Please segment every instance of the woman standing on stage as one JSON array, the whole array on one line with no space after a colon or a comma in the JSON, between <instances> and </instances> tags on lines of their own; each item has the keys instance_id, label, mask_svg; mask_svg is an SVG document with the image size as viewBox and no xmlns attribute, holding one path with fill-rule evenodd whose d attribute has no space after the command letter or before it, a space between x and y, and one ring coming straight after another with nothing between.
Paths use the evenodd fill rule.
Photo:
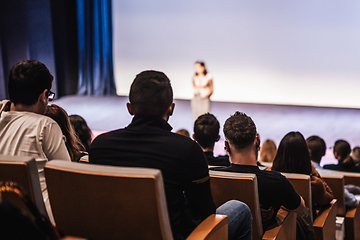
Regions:
<instances>
[{"instance_id":1,"label":"woman standing on stage","mask_svg":"<svg viewBox=\"0 0 360 240\"><path fill-rule=\"evenodd\" d=\"M193 78L194 96L191 102L192 112L193 110L194 121L199 116L210 111L210 96L212 95L213 91L213 86L212 75L206 71L205 63L201 61L197 61L195 64L195 73Z\"/></svg>"}]
</instances>

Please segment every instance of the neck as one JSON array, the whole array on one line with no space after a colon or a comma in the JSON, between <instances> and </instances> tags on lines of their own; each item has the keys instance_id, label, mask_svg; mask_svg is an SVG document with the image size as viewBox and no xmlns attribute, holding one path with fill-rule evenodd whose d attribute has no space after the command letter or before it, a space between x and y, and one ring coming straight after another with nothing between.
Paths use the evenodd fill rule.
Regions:
<instances>
[{"instance_id":1,"label":"neck","mask_svg":"<svg viewBox=\"0 0 360 240\"><path fill-rule=\"evenodd\" d=\"M11 103L10 110L11 111L17 111L21 112L23 111L28 112L39 113L39 109L37 105L36 104L28 106L29 105L20 104L14 105L14 103Z\"/></svg>"},{"instance_id":2,"label":"neck","mask_svg":"<svg viewBox=\"0 0 360 240\"><path fill-rule=\"evenodd\" d=\"M205 152L213 152L214 146L213 147L205 148L201 147L204 153Z\"/></svg>"},{"instance_id":3,"label":"neck","mask_svg":"<svg viewBox=\"0 0 360 240\"><path fill-rule=\"evenodd\" d=\"M235 151L230 154L231 162L235 164L242 165L248 165L257 166L257 163L255 151L254 152L252 148L251 150L249 150Z\"/></svg>"}]
</instances>

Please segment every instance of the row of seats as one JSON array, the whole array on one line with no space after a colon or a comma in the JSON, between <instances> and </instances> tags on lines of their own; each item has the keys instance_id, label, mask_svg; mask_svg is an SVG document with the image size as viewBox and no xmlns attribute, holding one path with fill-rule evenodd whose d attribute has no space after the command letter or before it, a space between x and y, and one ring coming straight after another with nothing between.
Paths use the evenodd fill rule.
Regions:
<instances>
[{"instance_id":1,"label":"row of seats","mask_svg":"<svg viewBox=\"0 0 360 240\"><path fill-rule=\"evenodd\" d=\"M47 162L45 173L49 196L55 220L57 225L63 227L67 235L82 237L88 239L172 239L161 172L153 169L103 166L61 161L56 161ZM210 171L212 192L215 204L219 206L228 200L235 199L245 202L250 208L253 216L253 239L295 239L296 229L296 213L281 209L277 216L280 221L263 233L258 195L256 174L251 174ZM343 189L344 183L358 184L360 180L360 174L348 173L344 175L323 175L324 179L332 189L335 197L329 206L319 211L313 216L316 239L335 239L335 216L345 216L345 233L346 239L360 239L359 212L355 209L346 212L344 202L344 194ZM0 156L0 181L10 180L22 184L40 211L46 215L46 212L42 198L35 160L30 158L18 157ZM227 217L213 214L197 227L187 239L227 239ZM311 188L309 176L300 174L284 174L290 181L296 190L304 199L307 205L311 210ZM19 202L19 208L24 208Z\"/></svg>"}]
</instances>

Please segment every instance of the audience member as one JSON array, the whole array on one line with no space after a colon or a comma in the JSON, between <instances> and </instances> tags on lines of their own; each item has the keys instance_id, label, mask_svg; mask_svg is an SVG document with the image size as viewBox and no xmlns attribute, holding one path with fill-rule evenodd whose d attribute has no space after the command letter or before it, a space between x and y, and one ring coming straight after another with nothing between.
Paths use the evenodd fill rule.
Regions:
<instances>
[{"instance_id":1,"label":"audience member","mask_svg":"<svg viewBox=\"0 0 360 240\"><path fill-rule=\"evenodd\" d=\"M46 162L54 159L70 161L70 157L65 144L62 132L59 126L55 121L48 117L43 115L45 113L48 102L54 97L54 93L50 91L52 84L53 77L47 68L44 64L33 60L19 62L10 69L8 88L11 103L5 100L0 108L3 110L0 114L0 154L18 156L27 156L34 157L36 161L38 169L40 182L44 200L50 219L53 220L45 182L44 167Z\"/></svg>"},{"instance_id":2,"label":"audience member","mask_svg":"<svg viewBox=\"0 0 360 240\"><path fill-rule=\"evenodd\" d=\"M194 124L194 130L193 139L198 142L198 143L204 152L206 157L208 161L208 165L215 166L230 166L229 156L226 155L222 156L215 157L213 152L214 148L215 142L219 141L220 137L219 133L220 125L218 121L215 116L209 113L206 113L199 116L196 120Z\"/></svg>"},{"instance_id":3,"label":"audience member","mask_svg":"<svg viewBox=\"0 0 360 240\"><path fill-rule=\"evenodd\" d=\"M299 212L303 211L305 204L301 196L299 196L287 178L277 172L262 170L261 171L257 165L257 154L260 143L255 124L252 119L243 113L237 112L226 120L224 127L225 140L225 147L229 154L232 161L231 165L228 167L220 167L210 168L213 170L246 173L252 173L256 174L258 183L259 198L261 210L262 221L264 230L270 225L276 222L276 215L281 206L283 206L292 211Z\"/></svg>"},{"instance_id":4,"label":"audience member","mask_svg":"<svg viewBox=\"0 0 360 240\"><path fill-rule=\"evenodd\" d=\"M353 148L353 149L351 153L351 156L355 163L358 164L360 163L360 147L357 147Z\"/></svg>"},{"instance_id":5,"label":"audience member","mask_svg":"<svg viewBox=\"0 0 360 240\"><path fill-rule=\"evenodd\" d=\"M343 140L337 140L334 145L333 149L333 153L335 157L338 161L337 165L333 164L323 165L324 169L336 170L340 171L353 172L360 172L360 166L358 166L350 155L351 151L351 149L350 145L347 141Z\"/></svg>"},{"instance_id":6,"label":"audience member","mask_svg":"<svg viewBox=\"0 0 360 240\"><path fill-rule=\"evenodd\" d=\"M182 135L186 137L190 138L190 133L185 129L179 129L176 133L180 135Z\"/></svg>"},{"instance_id":7,"label":"audience member","mask_svg":"<svg viewBox=\"0 0 360 240\"><path fill-rule=\"evenodd\" d=\"M268 139L264 141L260 149L260 157L259 161L261 162L272 163L275 157L277 149L276 145L274 141L270 139Z\"/></svg>"},{"instance_id":8,"label":"audience member","mask_svg":"<svg viewBox=\"0 0 360 240\"><path fill-rule=\"evenodd\" d=\"M320 165L321 160L324 155L325 157L326 151L326 144L324 140L318 136L310 136L310 137L306 139L306 142L309 150L310 158L314 167L320 174L325 173L333 173L333 171L323 169ZM360 194L359 187L352 185L345 185L344 187L344 191L345 205L347 209L357 207L358 203L358 202L354 194Z\"/></svg>"},{"instance_id":9,"label":"audience member","mask_svg":"<svg viewBox=\"0 0 360 240\"><path fill-rule=\"evenodd\" d=\"M246 204L236 201L230 201L221 206L216 211L211 192L207 161L200 147L192 140L171 132L172 127L167 122L174 110L173 95L170 81L164 73L151 70L138 73L131 86L129 95L130 103L126 103L130 115L135 115L130 125L123 129L120 129L103 134L94 139L89 149L89 159L90 163L120 166L145 167L160 169L163 176L170 222L174 239L183 239L203 220L211 214L216 213L228 215L229 239L251 239L251 225L252 219L250 211Z\"/></svg>"},{"instance_id":10,"label":"audience member","mask_svg":"<svg viewBox=\"0 0 360 240\"><path fill-rule=\"evenodd\" d=\"M74 114L69 116L70 122L74 129L76 134L78 137L81 143L84 147L86 152L90 151L89 150L92 139L92 133L90 128L89 128L85 119L78 115Z\"/></svg>"},{"instance_id":11,"label":"audience member","mask_svg":"<svg viewBox=\"0 0 360 240\"><path fill-rule=\"evenodd\" d=\"M311 163L309 152L306 142L303 136L300 132L290 132L284 136L279 145L278 150L273 163L272 170L281 172L292 173L306 174L311 176L312 202L314 206L314 210L318 206L329 204L333 198L333 194L331 190L316 170Z\"/></svg>"},{"instance_id":12,"label":"audience member","mask_svg":"<svg viewBox=\"0 0 360 240\"><path fill-rule=\"evenodd\" d=\"M71 160L75 162L79 161L80 158L83 154L84 148L81 143L76 134L70 122L69 117L66 111L58 105L53 104L49 106L47 106L47 111L46 109L45 115L51 118L57 122L61 129L63 134L65 137L65 144L69 153Z\"/></svg>"}]
</instances>

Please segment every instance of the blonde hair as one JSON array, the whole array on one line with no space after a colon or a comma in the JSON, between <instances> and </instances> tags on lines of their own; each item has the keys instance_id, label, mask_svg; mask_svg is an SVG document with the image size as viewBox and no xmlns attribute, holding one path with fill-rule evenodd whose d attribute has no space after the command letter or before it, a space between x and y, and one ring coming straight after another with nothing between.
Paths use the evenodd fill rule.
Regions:
<instances>
[{"instance_id":1,"label":"blonde hair","mask_svg":"<svg viewBox=\"0 0 360 240\"><path fill-rule=\"evenodd\" d=\"M273 161L275 157L277 152L277 148L275 143L273 140L269 139L268 139L263 142L263 143L260 150L260 159L258 159L262 162L273 162Z\"/></svg>"}]
</instances>

